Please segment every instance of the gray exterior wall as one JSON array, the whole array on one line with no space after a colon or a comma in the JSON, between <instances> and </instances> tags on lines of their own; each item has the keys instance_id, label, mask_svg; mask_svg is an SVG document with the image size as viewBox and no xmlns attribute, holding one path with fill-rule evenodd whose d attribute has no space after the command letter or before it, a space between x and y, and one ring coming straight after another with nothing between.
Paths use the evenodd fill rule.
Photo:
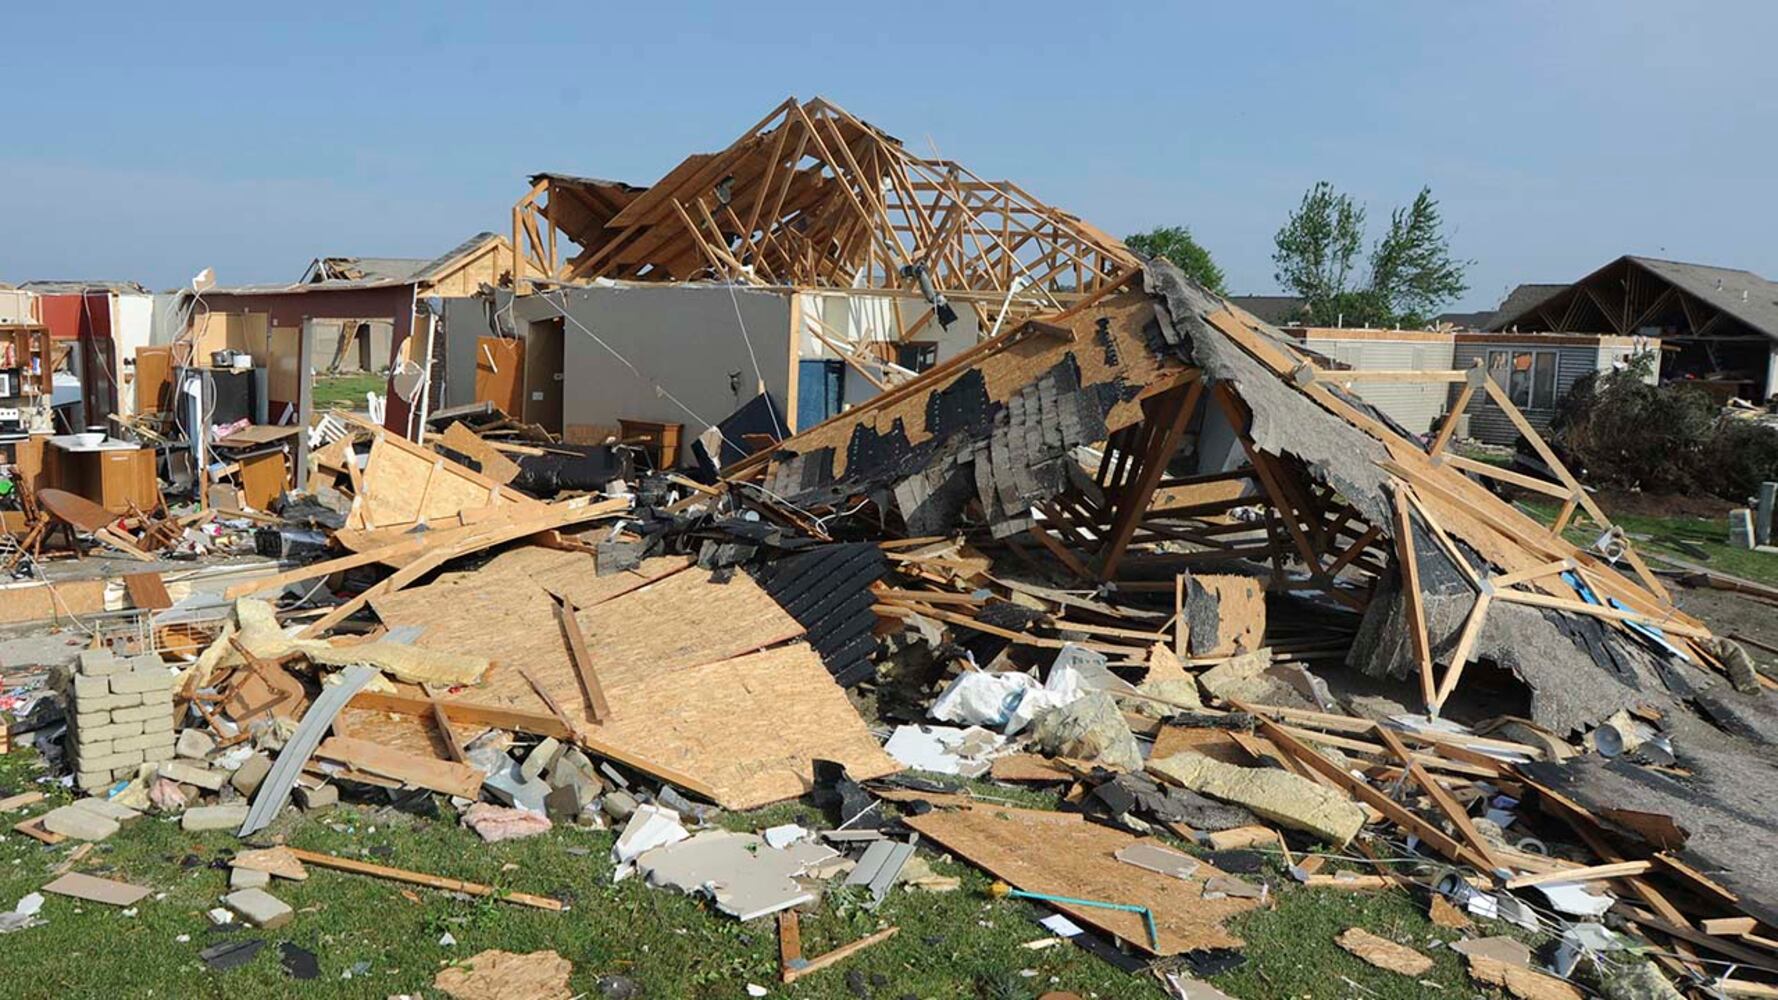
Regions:
<instances>
[{"instance_id":1,"label":"gray exterior wall","mask_svg":"<svg viewBox=\"0 0 1778 1000\"><path fill-rule=\"evenodd\" d=\"M1485 367L1488 352L1492 350L1554 351L1557 356L1554 401L1566 394L1576 381L1589 374L1609 367L1628 351L1623 344L1609 341L1576 344L1553 342L1554 337L1542 339L1535 335L1522 335L1517 338L1483 342L1459 340L1455 346L1453 368L1464 369L1480 364ZM1507 414L1485 393L1477 391L1466 410L1468 421L1466 437L1489 444L1512 446L1520 435ZM1554 413L1553 406L1523 409L1528 421L1541 433L1547 430ZM1447 406L1454 402L1462 386L1448 386Z\"/></svg>"},{"instance_id":2,"label":"gray exterior wall","mask_svg":"<svg viewBox=\"0 0 1778 1000\"><path fill-rule=\"evenodd\" d=\"M790 293L732 288L724 286L676 285L631 285L564 289L512 299L512 314L521 330L529 323L561 318L564 311L573 319L563 321L564 425L615 425L620 418L684 424L682 445L754 397L758 377L736 314L739 310L768 393L782 412L787 396L790 367ZM587 329L630 363L623 363L588 333ZM730 372L739 372L739 394L731 389ZM468 379L472 393L474 379L472 346ZM452 333L452 352L463 350ZM656 383L685 407L656 390Z\"/></svg>"},{"instance_id":3,"label":"gray exterior wall","mask_svg":"<svg viewBox=\"0 0 1778 1000\"><path fill-rule=\"evenodd\" d=\"M1387 371L1449 370L1453 367L1453 344L1449 339L1431 340L1336 339L1317 336L1300 341L1305 348L1356 370ZM1412 433L1426 433L1446 411L1449 401L1445 383L1398 384L1358 383L1351 390Z\"/></svg>"}]
</instances>

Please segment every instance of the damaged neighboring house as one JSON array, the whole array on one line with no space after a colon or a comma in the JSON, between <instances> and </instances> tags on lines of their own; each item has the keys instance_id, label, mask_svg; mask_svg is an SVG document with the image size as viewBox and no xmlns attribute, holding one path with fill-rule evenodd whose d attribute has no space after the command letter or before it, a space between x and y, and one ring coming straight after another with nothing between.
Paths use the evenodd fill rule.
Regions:
<instances>
[{"instance_id":1,"label":"damaged neighboring house","mask_svg":"<svg viewBox=\"0 0 1778 1000\"><path fill-rule=\"evenodd\" d=\"M690 156L649 187L558 173L539 173L512 212L512 297L446 305L447 369L445 398L452 406L480 400L575 440L596 441L649 428L676 439L718 424L752 403L756 412L721 430L719 445L729 461L840 413L951 359L1024 317L1065 308L1128 274L1138 260L1121 242L1008 182L987 180L954 162L917 156L894 137L820 98L785 101L725 150Z\"/></svg>"},{"instance_id":2,"label":"damaged neighboring house","mask_svg":"<svg viewBox=\"0 0 1778 1000\"><path fill-rule=\"evenodd\" d=\"M259 409L271 423L298 402L304 330L313 340L308 346L311 369L318 373L390 371L387 426L407 433L409 405L417 406L421 373L428 370L428 299L466 296L502 280L507 243L495 233L481 232L432 260L326 257L314 259L296 283L208 288L201 295L183 294L202 303L192 309L191 356L208 365L217 352L237 352L250 358L250 366L265 372Z\"/></svg>"}]
</instances>

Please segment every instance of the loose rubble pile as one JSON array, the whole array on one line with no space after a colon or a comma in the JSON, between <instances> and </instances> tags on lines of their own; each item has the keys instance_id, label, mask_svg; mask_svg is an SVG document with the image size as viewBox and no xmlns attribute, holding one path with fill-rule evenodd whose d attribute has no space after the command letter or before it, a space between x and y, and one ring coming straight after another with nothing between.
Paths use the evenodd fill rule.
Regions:
<instances>
[{"instance_id":1,"label":"loose rubble pile","mask_svg":"<svg viewBox=\"0 0 1778 1000\"><path fill-rule=\"evenodd\" d=\"M93 649L55 686L65 703L65 767L88 797L14 827L44 841L104 839L149 810L246 837L213 919L273 927L300 917L276 898L278 879L307 879L314 866L560 911L565 902L268 842L343 797L442 813L492 843L568 826L613 829L616 876L702 897L728 919L776 919L786 984L893 936L891 925L818 958L802 955L796 915L842 884L879 903L892 891L957 889L925 861L934 848L988 872L998 894L1053 908L1056 932L1189 998L1217 995L1200 978L1241 960L1230 920L1293 892L1409 892L1439 925L1470 928L1462 949L1472 977L1521 997L1579 996L1574 981L1616 996L1778 996L1778 890L1757 845L1770 827L1770 681L1685 613L1564 469L1550 487L1601 524L1600 546L1580 549L1489 490L1485 474L1393 426L1276 333L1155 263L1061 314L1026 323L850 411L734 464L715 482L643 476L609 447L558 455L599 481L531 495L499 442L511 423L444 419L430 449L341 417L335 438L311 456L310 492L283 503L329 539L324 557L232 585L224 614L122 657ZM565 960L488 951L438 982L452 996L507 975L536 977L538 995L566 995ZM1373 965L1415 978L1432 964L1416 949L1354 927L1337 944ZM819 817L748 833L719 825L720 815L805 797ZM984 781L1054 790L1059 809L1014 808L996 800ZM1547 934L1552 948L1535 953L1489 930L1510 925Z\"/></svg>"}]
</instances>

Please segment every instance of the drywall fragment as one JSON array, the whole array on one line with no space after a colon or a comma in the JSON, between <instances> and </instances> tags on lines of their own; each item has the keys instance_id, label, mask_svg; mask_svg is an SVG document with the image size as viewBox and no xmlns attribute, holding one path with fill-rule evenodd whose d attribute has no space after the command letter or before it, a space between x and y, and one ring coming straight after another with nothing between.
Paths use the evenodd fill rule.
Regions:
<instances>
[{"instance_id":1,"label":"drywall fragment","mask_svg":"<svg viewBox=\"0 0 1778 1000\"><path fill-rule=\"evenodd\" d=\"M904 725L897 728L883 748L890 757L907 767L930 772L974 777L986 773L991 765L988 756L1005 742L1001 736L980 727L915 726Z\"/></svg>"},{"instance_id":2,"label":"drywall fragment","mask_svg":"<svg viewBox=\"0 0 1778 1000\"><path fill-rule=\"evenodd\" d=\"M636 867L652 885L709 895L719 909L745 922L814 899L813 894L796 882L795 877L813 866L838 855L830 849L802 842L787 850L771 849L757 835L707 830L681 842L650 850L636 859Z\"/></svg>"},{"instance_id":3,"label":"drywall fragment","mask_svg":"<svg viewBox=\"0 0 1778 1000\"><path fill-rule=\"evenodd\" d=\"M645 852L687 839L689 835L681 824L677 812L652 804L641 804L631 813L627 825L612 847L612 859L621 865L633 861Z\"/></svg>"},{"instance_id":4,"label":"drywall fragment","mask_svg":"<svg viewBox=\"0 0 1778 1000\"><path fill-rule=\"evenodd\" d=\"M1318 835L1339 847L1348 843L1364 824L1365 814L1358 805L1329 789L1294 774L1271 768L1248 768L1227 764L1193 751L1185 751L1147 764L1149 772L1185 788L1245 807L1257 815L1278 823Z\"/></svg>"},{"instance_id":5,"label":"drywall fragment","mask_svg":"<svg viewBox=\"0 0 1778 1000\"><path fill-rule=\"evenodd\" d=\"M1150 842L1140 842L1120 849L1114 855L1117 859L1140 868L1181 879L1190 879L1200 867L1198 860L1186 854Z\"/></svg>"},{"instance_id":6,"label":"drywall fragment","mask_svg":"<svg viewBox=\"0 0 1778 1000\"><path fill-rule=\"evenodd\" d=\"M42 891L115 906L130 906L148 896L152 890L122 882L73 872L61 876L42 887Z\"/></svg>"},{"instance_id":7,"label":"drywall fragment","mask_svg":"<svg viewBox=\"0 0 1778 1000\"><path fill-rule=\"evenodd\" d=\"M1515 939L1501 936L1473 939L1463 939L1453 943L1451 947L1455 951L1466 956L1479 956L1501 963L1528 967L1532 956L1529 948Z\"/></svg>"},{"instance_id":8,"label":"drywall fragment","mask_svg":"<svg viewBox=\"0 0 1778 1000\"><path fill-rule=\"evenodd\" d=\"M1353 927L1338 935L1335 940L1343 949L1376 967L1413 977L1422 976L1434 967L1433 960L1413 949L1388 940L1358 927Z\"/></svg>"}]
</instances>

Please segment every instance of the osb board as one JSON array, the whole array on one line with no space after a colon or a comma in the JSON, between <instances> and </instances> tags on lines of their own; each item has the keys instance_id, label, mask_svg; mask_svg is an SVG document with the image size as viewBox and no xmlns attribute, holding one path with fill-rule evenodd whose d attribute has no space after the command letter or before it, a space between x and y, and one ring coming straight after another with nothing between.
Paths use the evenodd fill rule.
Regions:
<instances>
[{"instance_id":1,"label":"osb board","mask_svg":"<svg viewBox=\"0 0 1778 1000\"><path fill-rule=\"evenodd\" d=\"M71 580L53 583L36 583L0 586L0 624L8 624L52 620L67 621L70 615L79 616L105 611L105 580Z\"/></svg>"},{"instance_id":2,"label":"osb board","mask_svg":"<svg viewBox=\"0 0 1778 1000\"><path fill-rule=\"evenodd\" d=\"M862 404L837 418L789 439L782 447L799 455L824 447L833 447L835 476L844 475L848 443L856 426L865 426L883 435L891 434L898 420L912 445L927 440L927 398L949 387L973 370L981 373L989 400L1002 402L1072 354L1080 369L1081 385L1090 386L1119 379L1138 388L1160 383L1186 370L1175 362L1164 363L1149 350L1145 330L1154 320L1154 299L1138 290L1114 294L1061 321L1074 334L1072 341L1041 333L1026 335L1003 347L1009 335L925 387L927 391L914 391ZM1106 418L1109 430L1139 422L1143 417L1140 400L1126 399L1116 404ZM1103 320L1106 343L1100 343L1098 323ZM1116 357L1117 364L1107 363L1107 355Z\"/></svg>"},{"instance_id":3,"label":"osb board","mask_svg":"<svg viewBox=\"0 0 1778 1000\"><path fill-rule=\"evenodd\" d=\"M1265 594L1255 578L1241 575L1194 574L1188 580L1202 587L1217 602L1218 632L1214 648L1194 655L1221 656L1233 654L1239 649L1251 651L1262 647L1266 618Z\"/></svg>"},{"instance_id":4,"label":"osb board","mask_svg":"<svg viewBox=\"0 0 1778 1000\"><path fill-rule=\"evenodd\" d=\"M439 439L444 446L475 461L480 467L481 473L496 482L503 484L510 483L520 472L518 465L459 422L453 421Z\"/></svg>"},{"instance_id":5,"label":"osb board","mask_svg":"<svg viewBox=\"0 0 1778 1000\"><path fill-rule=\"evenodd\" d=\"M1071 781L1075 778L1073 772L1043 757L1033 754L1014 754L997 758L991 764L990 775L994 780L1011 783L1029 783L1046 784Z\"/></svg>"},{"instance_id":6,"label":"osb board","mask_svg":"<svg viewBox=\"0 0 1778 1000\"><path fill-rule=\"evenodd\" d=\"M1204 862L1190 881L1161 876L1118 861L1115 852L1140 841L1137 837L1089 822L1074 814L979 805L968 809L905 817L905 823L954 853L1024 891L1149 907L1156 923L1159 948L1151 948L1142 916L1137 913L1049 903L1075 921L1097 927L1146 952L1165 956L1201 948L1241 948L1244 942L1224 929L1224 920L1259 907L1258 899L1203 899L1204 880L1224 873Z\"/></svg>"},{"instance_id":7,"label":"osb board","mask_svg":"<svg viewBox=\"0 0 1778 1000\"><path fill-rule=\"evenodd\" d=\"M1259 763L1228 731L1210 728L1189 728L1174 726L1164 726L1158 732L1150 756L1150 760L1160 760L1181 752L1196 751L1221 762L1242 767L1255 766Z\"/></svg>"},{"instance_id":8,"label":"osb board","mask_svg":"<svg viewBox=\"0 0 1778 1000\"><path fill-rule=\"evenodd\" d=\"M577 618L588 643L591 663L617 719L647 707L630 693L631 684L761 649L800 635L802 630L749 576L738 575L725 584L712 582L708 573L694 569L672 574L610 600L580 610ZM528 574L497 558L481 571L465 573L440 583L374 598L371 605L387 627L409 624L425 626L416 645L493 658L525 667L548 690L576 726L592 722L567 649L554 599ZM548 712L517 669L491 670L484 684L453 695L454 700ZM613 587L636 585L633 573L600 578ZM651 570L678 560L649 560Z\"/></svg>"},{"instance_id":9,"label":"osb board","mask_svg":"<svg viewBox=\"0 0 1778 1000\"><path fill-rule=\"evenodd\" d=\"M407 523L426 518L444 518L466 510L511 503L539 506L538 502L518 495L507 489L497 489L498 485L463 466L430 452L393 442L387 435L379 434L372 446L362 477L365 489L348 527L368 528Z\"/></svg>"},{"instance_id":10,"label":"osb board","mask_svg":"<svg viewBox=\"0 0 1778 1000\"><path fill-rule=\"evenodd\" d=\"M439 758L448 756L442 737L429 718L349 707L338 715L334 724L335 733L393 748L416 755ZM460 741L467 742L486 730L480 727L452 724Z\"/></svg>"},{"instance_id":11,"label":"osb board","mask_svg":"<svg viewBox=\"0 0 1778 1000\"><path fill-rule=\"evenodd\" d=\"M645 674L610 692L614 712L609 722L587 728L592 738L702 781L715 790L719 804L730 809L749 809L802 795L811 787L813 759L840 761L857 781L884 776L902 768L883 752L811 646L800 643L678 671Z\"/></svg>"},{"instance_id":12,"label":"osb board","mask_svg":"<svg viewBox=\"0 0 1778 1000\"><path fill-rule=\"evenodd\" d=\"M1150 509L1164 509L1199 505L1231 500L1252 494L1258 503L1263 497L1251 488L1251 480L1242 478L1176 486L1157 489L1150 503ZM1202 520L1213 523L1226 523L1231 519L1224 515L1207 515Z\"/></svg>"},{"instance_id":13,"label":"osb board","mask_svg":"<svg viewBox=\"0 0 1778 1000\"><path fill-rule=\"evenodd\" d=\"M507 551L490 562L489 567L510 568L524 573L551 594L568 600L582 611L691 566L692 559L682 556L666 556L644 559L635 569L601 576L596 575L596 562L592 554L530 546Z\"/></svg>"}]
</instances>

